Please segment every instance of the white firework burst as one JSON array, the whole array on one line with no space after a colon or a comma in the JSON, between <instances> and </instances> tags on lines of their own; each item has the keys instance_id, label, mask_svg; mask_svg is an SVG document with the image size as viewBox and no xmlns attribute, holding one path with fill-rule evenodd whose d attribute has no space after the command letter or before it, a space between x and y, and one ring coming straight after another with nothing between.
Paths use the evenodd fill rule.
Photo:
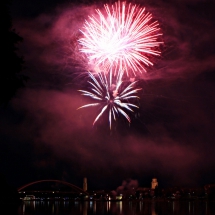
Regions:
<instances>
[{"instance_id":1,"label":"white firework burst","mask_svg":"<svg viewBox=\"0 0 215 215\"><path fill-rule=\"evenodd\" d=\"M103 114L106 111L108 111L109 119L109 125L111 130L112 120L116 120L116 117L120 114L124 116L130 124L131 120L127 112L133 112L133 108L138 108L138 106L130 102L133 98L134 99L140 98L136 95L140 89L135 88L136 82L138 81L131 82L127 85L121 80L121 76L113 80L111 73L110 72L108 77L102 72L98 74L96 78L92 73L89 72L90 81L88 81L91 87L89 91L79 90L82 94L82 95L90 97L96 101L96 102L84 105L78 108L79 109L87 107L98 106L102 108L92 124L94 125Z\"/></svg>"}]
</instances>

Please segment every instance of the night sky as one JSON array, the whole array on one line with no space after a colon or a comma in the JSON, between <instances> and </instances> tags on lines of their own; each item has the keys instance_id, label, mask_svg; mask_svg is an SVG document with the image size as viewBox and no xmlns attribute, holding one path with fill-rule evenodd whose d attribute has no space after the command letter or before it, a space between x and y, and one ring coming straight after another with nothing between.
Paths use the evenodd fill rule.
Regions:
<instances>
[{"instance_id":1,"label":"night sky","mask_svg":"<svg viewBox=\"0 0 215 215\"><path fill-rule=\"evenodd\" d=\"M183 186L192 186L196 187L215 182L215 17L213 1L201 0L159 1L153 0L135 1L152 13L154 18L159 22L163 34L162 39L164 43L161 47L162 55L153 59L154 67L147 67L147 73L143 73L139 85L142 89L139 94L140 98L138 102L139 108L131 117L132 121L130 125L123 117L119 117L110 132L107 115L104 115L94 127L92 124L99 110L95 107L78 110L76 109L92 100L82 96L77 90L87 88L86 63L78 50L77 39L80 35L79 30L89 14L93 13L95 8L101 7L104 3L81 4L77 1L37 0L13 0L10 6L11 15L14 29L24 39L19 45L18 53L24 57L25 63L25 68L22 73L29 77L26 87L17 91L16 95L6 107L0 107L0 171L11 185L18 187L32 181L47 179L56 179L68 181L82 188L83 176L88 178L88 189L115 189L122 184L123 180L129 179L136 180L142 187L150 187L152 177L157 177L160 187Z\"/></svg>"}]
</instances>

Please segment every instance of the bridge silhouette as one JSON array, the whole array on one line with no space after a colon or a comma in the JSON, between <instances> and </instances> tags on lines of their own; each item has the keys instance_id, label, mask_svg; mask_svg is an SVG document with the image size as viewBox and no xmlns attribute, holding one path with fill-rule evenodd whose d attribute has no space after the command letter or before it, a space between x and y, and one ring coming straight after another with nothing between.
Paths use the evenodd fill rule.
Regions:
<instances>
[{"instance_id":1,"label":"bridge silhouette","mask_svg":"<svg viewBox=\"0 0 215 215\"><path fill-rule=\"evenodd\" d=\"M63 181L59 180L45 179L47 180L39 180L32 182L29 183L22 186L17 189L19 193L20 192L27 190L25 189L31 187L32 185L50 182L56 183L67 186L67 187L71 188L73 193L75 192L76 193L80 193L88 195L88 192L83 190L83 189L79 187L68 182ZM43 191L45 191L44 189ZM50 190L49 191L50 193Z\"/></svg>"}]
</instances>

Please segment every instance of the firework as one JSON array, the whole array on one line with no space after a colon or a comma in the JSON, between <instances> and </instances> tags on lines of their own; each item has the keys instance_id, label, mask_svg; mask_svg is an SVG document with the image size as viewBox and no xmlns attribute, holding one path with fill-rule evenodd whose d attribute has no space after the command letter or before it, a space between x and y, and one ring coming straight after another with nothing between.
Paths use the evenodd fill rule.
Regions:
<instances>
[{"instance_id":1,"label":"firework","mask_svg":"<svg viewBox=\"0 0 215 215\"><path fill-rule=\"evenodd\" d=\"M116 120L116 117L120 114L124 116L130 124L130 118L126 111L134 112L132 108L139 108L136 105L131 103L130 100L138 98L137 93L140 89L135 89L136 81L130 83L126 85L125 84L120 77L119 77L113 81L111 74L108 76L102 72L97 75L97 79L92 73L89 72L90 81L88 81L91 87L89 91L79 90L82 94L82 95L90 97L96 101L96 102L84 105L77 109L93 106L99 106L102 108L92 124L94 125L103 114L106 111L108 111L109 119L109 125L111 130L112 120Z\"/></svg>"},{"instance_id":2,"label":"firework","mask_svg":"<svg viewBox=\"0 0 215 215\"><path fill-rule=\"evenodd\" d=\"M94 66L95 70L108 72L112 70L114 75L118 72L127 73L128 77L132 72L135 76L137 72L146 71L145 67L153 64L150 59L150 56L160 55L159 47L162 42L159 42L158 39L161 35L159 25L157 21L152 21L152 14L145 12L145 8L142 8L136 5L128 4L118 1L110 7L108 5L104 5L104 14L97 8L95 16L89 16L89 20L86 20L82 30L81 31L83 36L78 40L81 45L80 51L86 54L89 60L89 64Z\"/></svg>"}]
</instances>

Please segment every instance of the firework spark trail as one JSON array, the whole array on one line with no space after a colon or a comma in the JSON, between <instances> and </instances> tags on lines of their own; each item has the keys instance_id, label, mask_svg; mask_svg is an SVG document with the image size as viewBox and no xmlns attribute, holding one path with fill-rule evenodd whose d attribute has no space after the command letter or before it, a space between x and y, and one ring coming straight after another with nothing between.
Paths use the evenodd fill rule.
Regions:
<instances>
[{"instance_id":1,"label":"firework spark trail","mask_svg":"<svg viewBox=\"0 0 215 215\"><path fill-rule=\"evenodd\" d=\"M135 81L131 83L126 86L123 86L123 81L120 79L113 81L111 75L107 77L107 75L103 73L102 72L97 75L97 79L93 74L89 72L90 81L88 81L90 85L91 86L90 91L80 90L78 91L82 92L82 95L90 97L95 100L97 100L97 102L84 105L78 108L79 109L92 106L99 106L102 108L100 112L95 119L93 123L93 126L103 114L107 109L109 112L109 125L111 130L112 123L112 119L116 120L116 115L122 114L128 121L130 124L130 118L128 114L127 114L125 110L132 112L133 112L133 108L137 108L139 107L134 104L130 103L129 100L139 98L136 94L140 89L134 88L137 81Z\"/></svg>"},{"instance_id":2,"label":"firework spark trail","mask_svg":"<svg viewBox=\"0 0 215 215\"><path fill-rule=\"evenodd\" d=\"M127 112L133 112L133 108L139 108L130 101L138 98L137 94L140 89L135 89L136 81L126 85L123 81L124 76L135 76L140 72L145 71L147 66L153 65L150 59L151 56L160 56L159 46L163 43L158 40L161 35L159 25L157 21L152 21L152 15L145 12L145 8L141 8L136 5L128 4L119 1L110 6L104 4L104 14L98 8L95 15L89 16L81 30L83 36L78 40L81 46L80 51L86 55L89 61L89 65L93 67L92 72L94 73L89 72L90 79L89 83L91 87L89 91L79 90L84 95L96 100L96 102L84 105L78 109L93 106L100 106L101 110L93 122L94 125L104 113L108 110L110 130L112 123L112 119L116 120L116 116L120 114L124 116L130 124L130 118Z\"/></svg>"},{"instance_id":3,"label":"firework spark trail","mask_svg":"<svg viewBox=\"0 0 215 215\"><path fill-rule=\"evenodd\" d=\"M160 55L159 47L162 42L159 42L158 39L161 35L158 21L152 22L152 15L145 12L145 8L141 8L138 6L119 1L110 7L105 4L105 15L97 8L95 16L89 16L89 21L85 21L84 27L81 31L84 36L78 40L81 45L80 51L86 54L90 63L99 69L99 71L107 71L105 72L113 71L114 75L118 72L127 73L128 77L131 70L134 76L138 72L146 71L145 66L153 65L149 58L150 55Z\"/></svg>"}]
</instances>

